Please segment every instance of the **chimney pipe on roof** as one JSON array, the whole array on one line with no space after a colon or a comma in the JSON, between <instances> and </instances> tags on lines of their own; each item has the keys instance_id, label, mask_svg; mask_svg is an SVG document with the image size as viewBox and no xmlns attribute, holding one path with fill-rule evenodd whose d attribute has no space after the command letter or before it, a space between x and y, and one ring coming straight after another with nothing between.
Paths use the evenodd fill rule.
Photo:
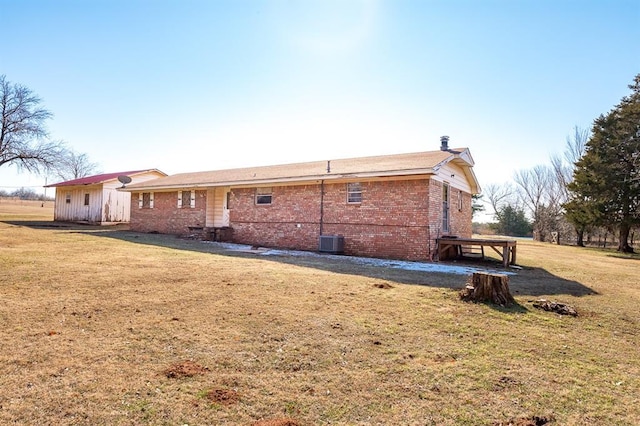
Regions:
<instances>
[{"instance_id":1,"label":"chimney pipe on roof","mask_svg":"<svg viewBox=\"0 0 640 426\"><path fill-rule=\"evenodd\" d=\"M440 146L441 151L448 151L449 147L448 146L449 136L441 136L440 138L441 144L441 148Z\"/></svg>"}]
</instances>

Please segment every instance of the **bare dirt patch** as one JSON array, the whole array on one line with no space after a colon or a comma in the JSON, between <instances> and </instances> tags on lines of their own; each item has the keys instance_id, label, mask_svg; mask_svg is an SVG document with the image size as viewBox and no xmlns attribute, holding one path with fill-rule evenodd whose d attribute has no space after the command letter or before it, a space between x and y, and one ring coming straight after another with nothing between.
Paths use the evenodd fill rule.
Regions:
<instances>
[{"instance_id":1,"label":"bare dirt patch","mask_svg":"<svg viewBox=\"0 0 640 426\"><path fill-rule=\"evenodd\" d=\"M225 389L215 388L210 390L209 390L204 394L204 398L208 401L216 404L225 405L233 405L239 401L239 396L238 392L230 389Z\"/></svg>"},{"instance_id":2,"label":"bare dirt patch","mask_svg":"<svg viewBox=\"0 0 640 426\"><path fill-rule=\"evenodd\" d=\"M191 377L206 374L209 370L209 369L189 360L186 360L181 362L175 363L166 368L162 373L168 378L178 378Z\"/></svg>"},{"instance_id":3,"label":"bare dirt patch","mask_svg":"<svg viewBox=\"0 0 640 426\"><path fill-rule=\"evenodd\" d=\"M388 283L377 283L373 285L375 288L384 289L390 289L394 288L393 286Z\"/></svg>"},{"instance_id":4,"label":"bare dirt patch","mask_svg":"<svg viewBox=\"0 0 640 426\"><path fill-rule=\"evenodd\" d=\"M493 426L544 426L552 423L556 419L552 416L540 416L534 415L534 416L512 420L505 422L498 422Z\"/></svg>"}]
</instances>

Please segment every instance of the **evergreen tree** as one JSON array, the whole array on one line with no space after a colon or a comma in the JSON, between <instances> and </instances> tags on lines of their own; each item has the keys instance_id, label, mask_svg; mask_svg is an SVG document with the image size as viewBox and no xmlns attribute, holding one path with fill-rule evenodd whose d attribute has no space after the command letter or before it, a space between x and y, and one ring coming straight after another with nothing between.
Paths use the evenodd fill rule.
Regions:
<instances>
[{"instance_id":1,"label":"evergreen tree","mask_svg":"<svg viewBox=\"0 0 640 426\"><path fill-rule=\"evenodd\" d=\"M483 195L479 194L475 194L473 195L472 196L472 216L475 216L477 212L478 213L485 211L485 207L482 203L482 199Z\"/></svg>"},{"instance_id":2,"label":"evergreen tree","mask_svg":"<svg viewBox=\"0 0 640 426\"><path fill-rule=\"evenodd\" d=\"M572 194L571 200L565 205L568 218L575 224L582 223L586 225L594 224L606 226L616 226L619 231L619 251L633 252L633 248L628 244L630 230L636 224L640 223L640 73L629 87L633 93L622 98L621 102L608 113L597 118L594 123L591 137L588 142L585 153L576 164L573 182L568 186Z\"/></svg>"},{"instance_id":3,"label":"evergreen tree","mask_svg":"<svg viewBox=\"0 0 640 426\"><path fill-rule=\"evenodd\" d=\"M492 228L498 233L502 235L515 236L530 236L533 229L531 222L527 219L523 210L519 208L507 204L500 209L496 214L497 223L492 224Z\"/></svg>"},{"instance_id":4,"label":"evergreen tree","mask_svg":"<svg viewBox=\"0 0 640 426\"><path fill-rule=\"evenodd\" d=\"M585 247L584 240L585 233L589 231L599 223L599 210L595 204L590 204L589 200L585 198L579 198L578 196L574 195L568 202L563 205L565 209L565 217L568 222L572 224L576 234L576 244L581 247Z\"/></svg>"}]
</instances>

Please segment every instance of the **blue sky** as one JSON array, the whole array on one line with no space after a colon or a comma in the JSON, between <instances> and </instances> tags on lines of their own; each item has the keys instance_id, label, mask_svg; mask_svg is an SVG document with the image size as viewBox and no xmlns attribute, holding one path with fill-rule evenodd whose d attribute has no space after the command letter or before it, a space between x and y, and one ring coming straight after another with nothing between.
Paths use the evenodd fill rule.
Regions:
<instances>
[{"instance_id":1,"label":"blue sky","mask_svg":"<svg viewBox=\"0 0 640 426\"><path fill-rule=\"evenodd\" d=\"M153 167L171 173L432 150L439 149L439 136L449 134L453 147L469 147L476 162L475 170L481 185L510 181L514 171L546 163L552 153L560 153L574 125L589 129L594 119L617 104L640 69L640 0L455 0L451 1L315 0L230 1L162 0L0 0L3 41L0 51L0 75L31 88L55 116L48 124L52 138L65 140L75 151L88 154L106 173ZM46 178L16 172L15 167L0 167L0 190L28 186L40 192Z\"/></svg>"}]
</instances>

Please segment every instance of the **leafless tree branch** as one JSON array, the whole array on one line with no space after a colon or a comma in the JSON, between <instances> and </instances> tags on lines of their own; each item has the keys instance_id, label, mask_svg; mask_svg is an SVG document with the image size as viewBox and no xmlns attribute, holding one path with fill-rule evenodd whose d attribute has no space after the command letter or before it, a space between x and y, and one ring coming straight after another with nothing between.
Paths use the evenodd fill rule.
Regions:
<instances>
[{"instance_id":1,"label":"leafless tree branch","mask_svg":"<svg viewBox=\"0 0 640 426\"><path fill-rule=\"evenodd\" d=\"M40 106L41 99L32 93L27 87L7 81L5 75L0 75L0 166L13 164L20 170L36 173L46 172L54 169L56 165L67 151L64 142L50 140L45 122L52 117L52 113Z\"/></svg>"}]
</instances>

